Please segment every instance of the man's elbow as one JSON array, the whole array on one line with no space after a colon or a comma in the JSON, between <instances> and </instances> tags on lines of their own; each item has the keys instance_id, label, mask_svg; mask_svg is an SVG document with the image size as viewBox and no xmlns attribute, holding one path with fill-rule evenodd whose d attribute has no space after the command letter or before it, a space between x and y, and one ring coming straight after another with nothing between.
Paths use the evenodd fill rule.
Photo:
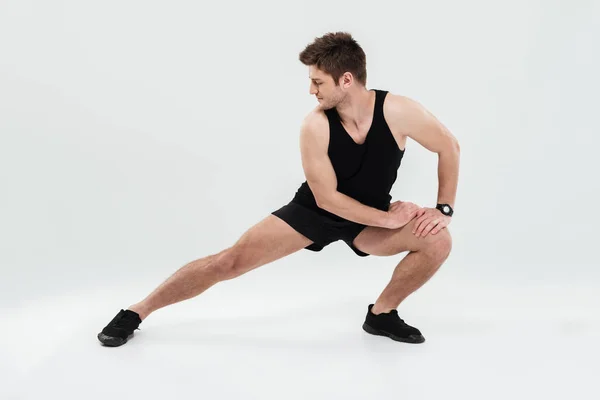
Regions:
<instances>
[{"instance_id":1,"label":"man's elbow","mask_svg":"<svg viewBox=\"0 0 600 400\"><path fill-rule=\"evenodd\" d=\"M460 146L459 142L455 138L451 138L438 152L440 154L444 153L445 154L449 154L460 155Z\"/></svg>"},{"instance_id":2,"label":"man's elbow","mask_svg":"<svg viewBox=\"0 0 600 400\"><path fill-rule=\"evenodd\" d=\"M454 150L456 153L460 154L460 145L458 141L459 140L454 139L452 143Z\"/></svg>"},{"instance_id":3,"label":"man's elbow","mask_svg":"<svg viewBox=\"0 0 600 400\"><path fill-rule=\"evenodd\" d=\"M323 192L315 193L315 200L317 204L318 207L327 210L334 201L336 191L321 191Z\"/></svg>"}]
</instances>

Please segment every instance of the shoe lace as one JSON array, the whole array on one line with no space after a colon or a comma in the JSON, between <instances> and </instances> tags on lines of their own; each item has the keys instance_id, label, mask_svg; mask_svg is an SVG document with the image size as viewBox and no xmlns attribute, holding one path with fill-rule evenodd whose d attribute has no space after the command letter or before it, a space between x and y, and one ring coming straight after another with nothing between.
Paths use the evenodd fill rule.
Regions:
<instances>
[{"instance_id":1,"label":"shoe lace","mask_svg":"<svg viewBox=\"0 0 600 400\"><path fill-rule=\"evenodd\" d=\"M401 318L398 316L398 311L396 309L392 309L390 313L394 315L397 319L398 320L403 324L405 324L405 321Z\"/></svg>"}]
</instances>

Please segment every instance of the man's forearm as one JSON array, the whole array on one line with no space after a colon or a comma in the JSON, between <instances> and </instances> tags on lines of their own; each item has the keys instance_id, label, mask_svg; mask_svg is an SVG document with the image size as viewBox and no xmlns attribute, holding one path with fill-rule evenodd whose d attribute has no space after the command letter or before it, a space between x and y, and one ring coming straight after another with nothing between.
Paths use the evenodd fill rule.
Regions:
<instances>
[{"instance_id":1,"label":"man's forearm","mask_svg":"<svg viewBox=\"0 0 600 400\"><path fill-rule=\"evenodd\" d=\"M457 189L459 170L460 149L456 141L452 148L439 153L438 158L438 178L439 182L437 203L448 204L453 208L454 207Z\"/></svg>"},{"instance_id":2,"label":"man's forearm","mask_svg":"<svg viewBox=\"0 0 600 400\"><path fill-rule=\"evenodd\" d=\"M388 220L388 213L366 205L340 192L335 191L329 198L319 201L319 207L325 210L348 220L369 226L382 227L387 228Z\"/></svg>"}]
</instances>

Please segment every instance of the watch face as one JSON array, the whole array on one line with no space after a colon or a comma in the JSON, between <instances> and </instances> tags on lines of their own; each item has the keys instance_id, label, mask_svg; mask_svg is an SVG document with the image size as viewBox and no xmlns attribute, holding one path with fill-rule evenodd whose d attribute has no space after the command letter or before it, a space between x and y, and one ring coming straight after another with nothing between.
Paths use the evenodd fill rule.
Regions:
<instances>
[{"instance_id":1,"label":"watch face","mask_svg":"<svg viewBox=\"0 0 600 400\"><path fill-rule=\"evenodd\" d=\"M438 208L444 215L451 216L453 212L451 208L448 204L438 204L436 208Z\"/></svg>"}]
</instances>

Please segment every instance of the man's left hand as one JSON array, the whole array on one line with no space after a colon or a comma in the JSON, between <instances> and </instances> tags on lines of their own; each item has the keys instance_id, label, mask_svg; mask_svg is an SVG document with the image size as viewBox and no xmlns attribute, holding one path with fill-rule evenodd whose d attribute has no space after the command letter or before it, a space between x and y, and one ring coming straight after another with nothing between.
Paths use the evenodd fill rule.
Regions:
<instances>
[{"instance_id":1,"label":"man's left hand","mask_svg":"<svg viewBox=\"0 0 600 400\"><path fill-rule=\"evenodd\" d=\"M430 233L433 235L437 234L438 232L448 226L452 218L443 214L442 215L441 211L435 208L422 208L417 212L416 219L413 229L413 234L418 237L424 237Z\"/></svg>"}]
</instances>

